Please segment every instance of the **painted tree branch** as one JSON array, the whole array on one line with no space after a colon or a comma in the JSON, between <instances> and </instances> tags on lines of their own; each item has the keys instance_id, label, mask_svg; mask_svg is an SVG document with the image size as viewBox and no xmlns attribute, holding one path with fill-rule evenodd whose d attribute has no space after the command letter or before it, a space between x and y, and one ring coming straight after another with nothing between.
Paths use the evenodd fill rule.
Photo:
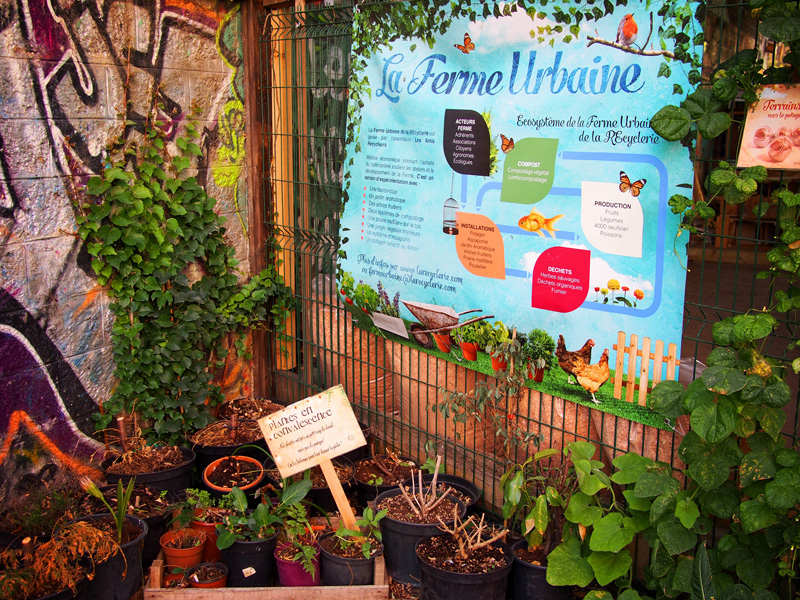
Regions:
<instances>
[{"instance_id":1,"label":"painted tree branch","mask_svg":"<svg viewBox=\"0 0 800 600\"><path fill-rule=\"evenodd\" d=\"M664 56L673 59L676 57L673 52L665 50L661 51L649 50L643 50L627 46L595 36L587 36L588 41L587 47L597 43L618 49L624 52L642 56Z\"/></svg>"}]
</instances>

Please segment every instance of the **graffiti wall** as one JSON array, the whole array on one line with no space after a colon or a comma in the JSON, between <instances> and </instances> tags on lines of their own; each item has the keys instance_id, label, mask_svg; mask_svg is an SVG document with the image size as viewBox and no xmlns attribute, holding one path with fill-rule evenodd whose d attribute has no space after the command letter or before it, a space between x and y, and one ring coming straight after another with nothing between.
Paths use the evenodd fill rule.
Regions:
<instances>
[{"instance_id":1,"label":"graffiti wall","mask_svg":"<svg viewBox=\"0 0 800 600\"><path fill-rule=\"evenodd\" d=\"M248 263L245 203L241 18L238 4L206 0L9 0L0 4L0 200L0 504L31 479L53 478L65 467L74 472L89 473L102 446L95 438L91 415L115 386L109 336L112 320L105 291L97 285L76 229L75 210L82 183L102 168L106 144L122 132L124 120L134 123L131 134L141 126L149 97L156 88L176 132L190 110L203 126L199 178L228 220L228 234L245 271ZM231 364L222 375L226 393L238 395L250 391L242 365Z\"/></svg>"}]
</instances>

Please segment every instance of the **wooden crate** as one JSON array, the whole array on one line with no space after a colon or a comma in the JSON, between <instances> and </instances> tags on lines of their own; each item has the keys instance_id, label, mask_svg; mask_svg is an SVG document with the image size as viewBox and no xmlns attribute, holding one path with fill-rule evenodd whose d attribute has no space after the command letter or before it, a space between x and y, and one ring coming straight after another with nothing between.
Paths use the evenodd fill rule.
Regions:
<instances>
[{"instance_id":1,"label":"wooden crate","mask_svg":"<svg viewBox=\"0 0 800 600\"><path fill-rule=\"evenodd\" d=\"M383 555L375 559L375 584L370 586L340 586L294 587L196 589L166 589L161 587L163 568L163 560L158 559L153 562L144 591L144 600L304 600L315 597L319 600L384 600L389 598L389 588Z\"/></svg>"}]
</instances>

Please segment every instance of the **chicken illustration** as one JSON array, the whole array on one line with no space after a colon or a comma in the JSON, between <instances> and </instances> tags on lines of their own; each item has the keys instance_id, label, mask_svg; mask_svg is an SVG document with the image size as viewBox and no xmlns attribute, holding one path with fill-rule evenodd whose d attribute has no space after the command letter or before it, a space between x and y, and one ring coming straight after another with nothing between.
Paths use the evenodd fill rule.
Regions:
<instances>
[{"instance_id":1,"label":"chicken illustration","mask_svg":"<svg viewBox=\"0 0 800 600\"><path fill-rule=\"evenodd\" d=\"M573 367L573 371L579 384L592 395L592 401L597 404L601 403L595 398L595 393L610 377L610 371L608 363L609 353L608 349L605 349L598 364L577 364Z\"/></svg>"},{"instance_id":2,"label":"chicken illustration","mask_svg":"<svg viewBox=\"0 0 800 600\"><path fill-rule=\"evenodd\" d=\"M568 375L568 383L573 384L571 377L574 373L574 364L588 365L591 361L591 352L594 345L594 340L590 339L586 341L582 348L577 351L567 351L563 335L559 335L557 346L555 352L559 365Z\"/></svg>"},{"instance_id":3,"label":"chicken illustration","mask_svg":"<svg viewBox=\"0 0 800 600\"><path fill-rule=\"evenodd\" d=\"M616 43L629 47L633 45L638 35L638 27L634 19L632 14L626 14L620 23L617 34Z\"/></svg>"}]
</instances>

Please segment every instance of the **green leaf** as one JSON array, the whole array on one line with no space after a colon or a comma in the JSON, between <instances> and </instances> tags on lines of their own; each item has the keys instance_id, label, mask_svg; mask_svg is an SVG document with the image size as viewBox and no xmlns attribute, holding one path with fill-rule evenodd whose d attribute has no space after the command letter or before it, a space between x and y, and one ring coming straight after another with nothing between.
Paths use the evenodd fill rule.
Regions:
<instances>
[{"instance_id":1,"label":"green leaf","mask_svg":"<svg viewBox=\"0 0 800 600\"><path fill-rule=\"evenodd\" d=\"M741 581L750 587L754 590L763 590L769 587L775 575L775 566L770 560L760 560L757 558L748 558L748 559L738 562L736 566L736 572Z\"/></svg>"},{"instance_id":2,"label":"green leaf","mask_svg":"<svg viewBox=\"0 0 800 600\"><path fill-rule=\"evenodd\" d=\"M758 407L756 417L764 430L776 441L779 437L786 419L786 413L781 409L768 407L763 405Z\"/></svg>"},{"instance_id":3,"label":"green leaf","mask_svg":"<svg viewBox=\"0 0 800 600\"><path fill-rule=\"evenodd\" d=\"M634 493L637 498L651 498L673 492L677 492L680 488L680 483L673 477L667 473L653 472L648 472L642 474L638 479L634 488Z\"/></svg>"},{"instance_id":4,"label":"green leaf","mask_svg":"<svg viewBox=\"0 0 800 600\"><path fill-rule=\"evenodd\" d=\"M776 511L764 503L756 500L748 500L741 503L738 511L740 522L745 533L753 533L759 530L764 529L778 522L780 517Z\"/></svg>"},{"instance_id":5,"label":"green leaf","mask_svg":"<svg viewBox=\"0 0 800 600\"><path fill-rule=\"evenodd\" d=\"M699 509L695 502L689 498L678 500L675 510L675 515L680 521L683 526L688 529L692 528L696 520L700 515Z\"/></svg>"},{"instance_id":6,"label":"green leaf","mask_svg":"<svg viewBox=\"0 0 800 600\"><path fill-rule=\"evenodd\" d=\"M594 571L596 579L599 585L607 585L622 576L627 575L632 564L632 559L627 549L617 553L611 552L592 552L588 558L588 562L592 567Z\"/></svg>"},{"instance_id":7,"label":"green leaf","mask_svg":"<svg viewBox=\"0 0 800 600\"><path fill-rule=\"evenodd\" d=\"M636 532L631 519L618 513L610 513L595 523L590 540L590 549L594 551L607 552L618 552L632 541Z\"/></svg>"},{"instance_id":8,"label":"green leaf","mask_svg":"<svg viewBox=\"0 0 800 600\"><path fill-rule=\"evenodd\" d=\"M746 377L742 371L735 367L723 366L711 366L704 370L701 376L702 380L709 390L722 394L729 395L741 390L747 382Z\"/></svg>"},{"instance_id":9,"label":"green leaf","mask_svg":"<svg viewBox=\"0 0 800 600\"><path fill-rule=\"evenodd\" d=\"M648 468L655 464L653 460L647 457L642 456L634 452L629 452L621 456L616 457L612 462L613 466L619 469L611 477L612 482L622 485L635 483L641 475L647 472ZM681 385L681 393L684 391ZM678 383L673 381L670 383Z\"/></svg>"},{"instance_id":10,"label":"green leaf","mask_svg":"<svg viewBox=\"0 0 800 600\"><path fill-rule=\"evenodd\" d=\"M776 474L776 467L773 461L770 453L754 451L751 451L744 456L740 466L740 483L742 487L746 487L756 481L770 479Z\"/></svg>"},{"instance_id":11,"label":"green leaf","mask_svg":"<svg viewBox=\"0 0 800 600\"><path fill-rule=\"evenodd\" d=\"M682 403L683 395L685 391L683 386L680 382L671 380L664 380L655 386L652 392L647 398L648 406L666 418L672 419L676 418L682 414ZM623 483L623 482L615 480L612 475L612 479L617 483ZM626 481L625 483L629 483L632 481Z\"/></svg>"},{"instance_id":12,"label":"green leaf","mask_svg":"<svg viewBox=\"0 0 800 600\"><path fill-rule=\"evenodd\" d=\"M132 195L136 198L143 199L152 197L152 193L149 188L139 182L138 184L134 185L131 191Z\"/></svg>"},{"instance_id":13,"label":"green leaf","mask_svg":"<svg viewBox=\"0 0 800 600\"><path fill-rule=\"evenodd\" d=\"M771 334L774 329L777 325L777 321L772 315L762 313L755 315L739 315L736 319L735 323L733 327L732 340L737 343L750 343L766 337Z\"/></svg>"},{"instance_id":14,"label":"green leaf","mask_svg":"<svg viewBox=\"0 0 800 600\"><path fill-rule=\"evenodd\" d=\"M656 527L659 538L669 554L674 556L690 550L694 547L697 541L697 534L692 530L685 528L676 517L670 519L662 520Z\"/></svg>"},{"instance_id":15,"label":"green leaf","mask_svg":"<svg viewBox=\"0 0 800 600\"><path fill-rule=\"evenodd\" d=\"M739 492L731 482L727 482L720 487L707 491L701 491L698 496L698 500L706 511L712 515L722 519L730 520L741 502L741 497Z\"/></svg>"},{"instance_id":16,"label":"green leaf","mask_svg":"<svg viewBox=\"0 0 800 600\"><path fill-rule=\"evenodd\" d=\"M727 77L726 76L715 81L712 87L713 92L715 97L722 102L726 103L735 98L738 93L738 87L734 79Z\"/></svg>"},{"instance_id":17,"label":"green leaf","mask_svg":"<svg viewBox=\"0 0 800 600\"><path fill-rule=\"evenodd\" d=\"M549 555L546 573L546 580L550 585L559 586L576 586L587 587L595 578L594 571L586 558L582 556L580 542L576 537L572 537L557 545Z\"/></svg>"},{"instance_id":18,"label":"green leaf","mask_svg":"<svg viewBox=\"0 0 800 600\"><path fill-rule=\"evenodd\" d=\"M800 39L800 19L793 13L788 17L784 15L765 19L759 26L759 31L762 35L780 43L785 43Z\"/></svg>"},{"instance_id":19,"label":"green leaf","mask_svg":"<svg viewBox=\"0 0 800 600\"><path fill-rule=\"evenodd\" d=\"M729 113L719 112L715 112L710 114L706 115L699 119L698 124L698 131L704 138L711 139L716 137L728 130L731 126L732 121Z\"/></svg>"},{"instance_id":20,"label":"green leaf","mask_svg":"<svg viewBox=\"0 0 800 600\"><path fill-rule=\"evenodd\" d=\"M765 498L768 505L772 508L781 511L788 511L794 508L800 501L800 474L794 469L785 468L778 471L775 476L773 481L768 482L765 487Z\"/></svg>"},{"instance_id":21,"label":"green leaf","mask_svg":"<svg viewBox=\"0 0 800 600\"><path fill-rule=\"evenodd\" d=\"M572 495L569 501L567 508L564 514L567 520L573 523L578 523L587 527L592 525L598 521L603 515L603 510L598 506L591 506L591 497L581 492L577 492Z\"/></svg>"},{"instance_id":22,"label":"green leaf","mask_svg":"<svg viewBox=\"0 0 800 600\"><path fill-rule=\"evenodd\" d=\"M711 566L704 541L697 549L692 566L691 596L691 600L714 600L717 593L713 582Z\"/></svg>"},{"instance_id":23,"label":"green leaf","mask_svg":"<svg viewBox=\"0 0 800 600\"><path fill-rule=\"evenodd\" d=\"M718 397L717 401L700 406L693 410L690 419L690 424L692 428L701 438L710 443L718 443L730 435L736 425L736 414L735 409L731 402L724 397Z\"/></svg>"},{"instance_id":24,"label":"green leaf","mask_svg":"<svg viewBox=\"0 0 800 600\"><path fill-rule=\"evenodd\" d=\"M660 136L668 141L678 141L685 137L690 131L692 122L692 116L686 109L672 105L668 105L659 110L651 119L651 128Z\"/></svg>"},{"instance_id":25,"label":"green leaf","mask_svg":"<svg viewBox=\"0 0 800 600\"><path fill-rule=\"evenodd\" d=\"M281 503L285 506L291 506L302 500L308 493L312 486L312 481L309 479L304 479L297 481L293 481L284 491L281 497Z\"/></svg>"}]
</instances>

